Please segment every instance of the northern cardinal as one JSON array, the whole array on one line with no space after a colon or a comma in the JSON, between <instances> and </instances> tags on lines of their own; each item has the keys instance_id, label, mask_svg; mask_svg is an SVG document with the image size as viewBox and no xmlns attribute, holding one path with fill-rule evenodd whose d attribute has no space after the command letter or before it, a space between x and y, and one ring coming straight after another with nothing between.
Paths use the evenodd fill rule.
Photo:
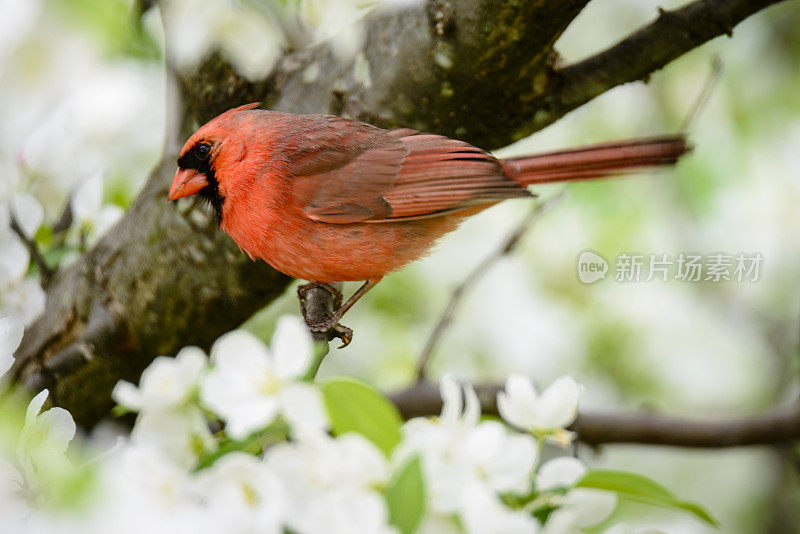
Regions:
<instances>
[{"instance_id":1,"label":"northern cardinal","mask_svg":"<svg viewBox=\"0 0 800 534\"><path fill-rule=\"evenodd\" d=\"M532 197L527 187L539 183L600 178L635 168L673 164L688 150L684 135L616 142L556 152L500 160L466 142L410 129L385 130L361 122L329 115L300 115L255 109L260 104L249 104L226 111L197 130L183 146L169 194L170 201L197 194L211 203L221 228L253 259L260 258L288 276L312 281L300 290L321 284L338 293L330 282L363 280L367 281L324 323L310 325L314 331L337 331L345 344L349 343L350 330L337 324L343 314L384 276L425 255L440 237L456 228L463 219L506 199Z\"/></svg>"}]
</instances>

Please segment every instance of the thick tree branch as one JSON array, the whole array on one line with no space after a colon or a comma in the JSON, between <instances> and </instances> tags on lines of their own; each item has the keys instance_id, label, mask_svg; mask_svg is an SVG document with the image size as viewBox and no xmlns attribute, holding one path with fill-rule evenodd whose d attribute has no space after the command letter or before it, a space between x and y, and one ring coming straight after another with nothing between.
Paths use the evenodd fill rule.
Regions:
<instances>
[{"instance_id":1,"label":"thick tree branch","mask_svg":"<svg viewBox=\"0 0 800 534\"><path fill-rule=\"evenodd\" d=\"M704 448L715 448L781 444L800 441L800 402L775 408L758 416L733 418L722 420L676 417L647 412L624 413L592 411L581 411L573 428L580 441L589 445L618 444L622 443ZM441 412L442 402L436 384L422 383L390 395L390 399L395 403L404 418L434 415ZM485 385L475 387L485 414L498 415L496 397L502 386Z\"/></svg>"},{"instance_id":2,"label":"thick tree branch","mask_svg":"<svg viewBox=\"0 0 800 534\"><path fill-rule=\"evenodd\" d=\"M553 44L589 0L431 0L421 7L410 7L398 12L375 11L365 20L366 42L355 58L343 59L325 44L291 53L260 83L247 82L217 55L209 58L197 72L180 77L182 108L168 113L179 115L183 133L230 107L257 100L276 110L350 115L383 126L407 126L460 138L489 149L503 146L546 125L614 85L639 79L672 59L720 33L772 1L702 0L659 20L630 38L635 46L622 44L593 59L556 72ZM55 275L48 289L46 313L28 330L17 354L16 376L24 381L52 387L54 400L71 411L78 422L88 426L108 412L111 387L121 378L135 381L144 367L158 354L174 354L184 345L208 346L219 334L235 327L282 292L289 282L288 278L246 258L203 212L190 203L167 204L165 195L175 168L175 148L171 143L163 159L126 215L94 248L70 266ZM689 13L700 19L686 22Z\"/></svg>"}]
</instances>

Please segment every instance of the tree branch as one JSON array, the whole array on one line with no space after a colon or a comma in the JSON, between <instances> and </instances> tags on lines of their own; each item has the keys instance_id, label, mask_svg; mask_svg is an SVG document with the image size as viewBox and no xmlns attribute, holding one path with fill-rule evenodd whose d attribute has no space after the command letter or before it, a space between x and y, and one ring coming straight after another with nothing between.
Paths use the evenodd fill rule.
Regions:
<instances>
[{"instance_id":1,"label":"tree branch","mask_svg":"<svg viewBox=\"0 0 800 534\"><path fill-rule=\"evenodd\" d=\"M34 239L28 237L20 226L15 214L12 212L10 216L10 228L14 231L26 248L37 267L39 273L40 283L46 289L54 273L52 269L48 266L41 253L37 244Z\"/></svg>"},{"instance_id":2,"label":"tree branch","mask_svg":"<svg viewBox=\"0 0 800 534\"><path fill-rule=\"evenodd\" d=\"M580 441L589 445L617 444L621 443L703 448L717 448L783 444L800 440L800 402L778 407L757 416L720 420L677 417L648 412L618 413L595 411L581 411L572 429L576 432ZM405 419L441 413L442 403L437 386L430 383L422 383L389 395ZM503 386L493 385L484 385L475 387L484 414L498 415L496 396Z\"/></svg>"},{"instance_id":3,"label":"tree branch","mask_svg":"<svg viewBox=\"0 0 800 534\"><path fill-rule=\"evenodd\" d=\"M242 78L218 54L208 58L197 72L179 77L182 105L167 112L178 116L182 135L224 110L247 102L262 101L268 108L303 113L328 113L352 116L384 127L405 126L459 138L491 150L534 132L616 84L634 81L774 1L701 0L653 23L655 30L645 29L595 59L556 72L553 44L589 0L512 0L502 3L491 0L429 0L423 7L415 6L398 11L375 11L365 20L365 44L355 58L344 59L325 43L286 55L266 78L254 84ZM283 292L290 280L262 263L251 262L193 203L167 204L166 192L175 168L175 139L169 134L166 154L123 219L84 256L55 275L47 291L46 311L27 331L16 356L15 377L28 383L49 385L57 403L70 410L80 425L91 425L108 412L112 387L120 378L136 381L143 368L158 354L174 354L184 345L207 347L220 334L235 327ZM684 21L693 13L699 20Z\"/></svg>"},{"instance_id":4,"label":"tree branch","mask_svg":"<svg viewBox=\"0 0 800 534\"><path fill-rule=\"evenodd\" d=\"M661 69L678 57L708 41L722 35L732 37L734 27L753 14L783 0L699 0L672 11L659 9L659 15L655 21L630 35L612 47L591 57L557 71L561 86L559 108L556 118L564 114L561 106L571 109L578 107L616 86L641 80L646 82L651 74ZM536 127L540 128L544 125L537 122Z\"/></svg>"}]
</instances>

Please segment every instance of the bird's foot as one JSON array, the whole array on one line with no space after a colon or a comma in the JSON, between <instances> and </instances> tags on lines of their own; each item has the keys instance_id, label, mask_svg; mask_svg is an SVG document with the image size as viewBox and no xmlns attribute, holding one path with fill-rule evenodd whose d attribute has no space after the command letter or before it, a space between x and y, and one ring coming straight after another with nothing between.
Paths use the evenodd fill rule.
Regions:
<instances>
[{"instance_id":1,"label":"bird's foot","mask_svg":"<svg viewBox=\"0 0 800 534\"><path fill-rule=\"evenodd\" d=\"M311 282L298 286L297 291L302 315L309 329L316 339L328 341L338 337L342 342L341 349L351 342L353 335L353 330L338 323L341 314L337 313L342 308L343 294L339 289L331 284L323 282ZM323 289L330 293L333 298L332 309L334 314L326 318L318 313L311 313L309 318L307 300L312 289ZM312 305L312 310L316 307Z\"/></svg>"},{"instance_id":2,"label":"bird's foot","mask_svg":"<svg viewBox=\"0 0 800 534\"><path fill-rule=\"evenodd\" d=\"M343 343L337 348L345 348L352 340L353 334L353 330L345 326L340 324L331 317L330 319L318 322L305 322L313 334L316 333L323 335L329 340L336 338L340 339Z\"/></svg>"}]
</instances>

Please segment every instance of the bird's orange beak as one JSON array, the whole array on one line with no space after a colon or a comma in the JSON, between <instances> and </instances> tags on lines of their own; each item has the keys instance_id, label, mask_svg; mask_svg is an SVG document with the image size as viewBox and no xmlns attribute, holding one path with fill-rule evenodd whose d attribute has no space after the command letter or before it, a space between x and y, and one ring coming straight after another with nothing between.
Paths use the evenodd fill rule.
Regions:
<instances>
[{"instance_id":1,"label":"bird's orange beak","mask_svg":"<svg viewBox=\"0 0 800 534\"><path fill-rule=\"evenodd\" d=\"M204 174L194 169L178 169L173 179L168 197L170 201L197 194L200 190L209 185L207 178Z\"/></svg>"}]
</instances>

